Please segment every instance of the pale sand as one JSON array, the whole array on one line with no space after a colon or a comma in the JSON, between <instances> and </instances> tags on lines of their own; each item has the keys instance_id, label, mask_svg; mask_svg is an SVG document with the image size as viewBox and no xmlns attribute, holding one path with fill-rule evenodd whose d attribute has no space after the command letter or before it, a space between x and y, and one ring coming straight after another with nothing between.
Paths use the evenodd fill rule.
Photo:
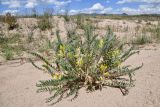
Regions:
<instances>
[{"instance_id":1,"label":"pale sand","mask_svg":"<svg viewBox=\"0 0 160 107\"><path fill-rule=\"evenodd\" d=\"M67 101L70 99L66 99L52 107L160 107L160 46L153 47L151 46L147 46L147 47L141 50L139 55L135 55L130 58L126 63L129 64L138 65L142 63L143 62L144 64L143 68L137 71L135 77L136 81L136 85L130 91L129 95L123 97L120 91L121 90L111 88L103 89L101 92L99 91L91 93L85 93L84 89L80 90L80 92L79 96L76 100L72 101ZM25 64L20 66L14 67L14 65L6 65L0 66L0 107L47 107L47 104L45 102L45 98L47 98L49 94L45 93L41 93L37 94L36 91L37 87L34 85L40 80L41 80L49 78L49 76L38 70L34 68L31 64L27 63ZM158 50L154 50L154 48L156 49Z\"/></svg>"}]
</instances>

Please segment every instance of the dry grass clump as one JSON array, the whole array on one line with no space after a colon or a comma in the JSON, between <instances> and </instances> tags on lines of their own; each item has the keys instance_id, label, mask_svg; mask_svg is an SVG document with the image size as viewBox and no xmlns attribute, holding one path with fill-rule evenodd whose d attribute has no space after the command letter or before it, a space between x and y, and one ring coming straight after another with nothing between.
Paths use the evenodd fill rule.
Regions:
<instances>
[{"instance_id":1,"label":"dry grass clump","mask_svg":"<svg viewBox=\"0 0 160 107\"><path fill-rule=\"evenodd\" d=\"M4 18L4 22L8 24L8 28L9 30L13 30L14 28L18 27L17 21L15 17L10 14L12 13L6 13L6 16Z\"/></svg>"},{"instance_id":2,"label":"dry grass clump","mask_svg":"<svg viewBox=\"0 0 160 107\"><path fill-rule=\"evenodd\" d=\"M132 40L132 43L138 45L143 45L148 43L152 43L152 38L145 35L146 34L142 34L138 36L137 35L136 39Z\"/></svg>"},{"instance_id":3,"label":"dry grass clump","mask_svg":"<svg viewBox=\"0 0 160 107\"><path fill-rule=\"evenodd\" d=\"M150 39L153 39L159 42L160 40L160 24L159 21L157 25L153 25L147 26L142 29L142 32L150 33L150 34L152 38Z\"/></svg>"},{"instance_id":4,"label":"dry grass clump","mask_svg":"<svg viewBox=\"0 0 160 107\"><path fill-rule=\"evenodd\" d=\"M158 41L160 41L160 22L158 25L151 28L150 31L154 38Z\"/></svg>"},{"instance_id":5,"label":"dry grass clump","mask_svg":"<svg viewBox=\"0 0 160 107\"><path fill-rule=\"evenodd\" d=\"M38 22L38 28L39 28L43 31L49 29L51 29L53 27L52 23L53 19L51 22L50 15L46 13L45 12L44 16L40 17L39 21Z\"/></svg>"},{"instance_id":6,"label":"dry grass clump","mask_svg":"<svg viewBox=\"0 0 160 107\"><path fill-rule=\"evenodd\" d=\"M4 18L1 14L0 17L0 22L4 22Z\"/></svg>"},{"instance_id":7,"label":"dry grass clump","mask_svg":"<svg viewBox=\"0 0 160 107\"><path fill-rule=\"evenodd\" d=\"M84 20L85 22L84 16L80 15L77 15L76 18L76 23L78 28L82 29L83 28Z\"/></svg>"},{"instance_id":8,"label":"dry grass clump","mask_svg":"<svg viewBox=\"0 0 160 107\"><path fill-rule=\"evenodd\" d=\"M4 48L5 49L1 52L3 52L2 56L7 60L12 60L14 56L14 54L12 48L6 45Z\"/></svg>"},{"instance_id":9,"label":"dry grass clump","mask_svg":"<svg viewBox=\"0 0 160 107\"><path fill-rule=\"evenodd\" d=\"M14 59L15 54L16 55L20 56L24 50L24 48L20 43L21 39L20 41L20 35L19 34L15 34L9 37L4 36L6 35L1 35L0 38L0 49L2 53L1 52L1 56L5 58L6 60L10 60Z\"/></svg>"},{"instance_id":10,"label":"dry grass clump","mask_svg":"<svg viewBox=\"0 0 160 107\"><path fill-rule=\"evenodd\" d=\"M48 20L50 19L43 18L39 20L38 23L38 27L43 31L49 29L53 28L52 27L52 25L50 21Z\"/></svg>"},{"instance_id":11,"label":"dry grass clump","mask_svg":"<svg viewBox=\"0 0 160 107\"><path fill-rule=\"evenodd\" d=\"M110 14L112 15L97 15L96 18L107 19L123 20L139 20L141 23L142 20L147 21L159 21L160 19L160 15L157 14L153 15L155 14L151 15L153 14L147 15L114 15Z\"/></svg>"}]
</instances>

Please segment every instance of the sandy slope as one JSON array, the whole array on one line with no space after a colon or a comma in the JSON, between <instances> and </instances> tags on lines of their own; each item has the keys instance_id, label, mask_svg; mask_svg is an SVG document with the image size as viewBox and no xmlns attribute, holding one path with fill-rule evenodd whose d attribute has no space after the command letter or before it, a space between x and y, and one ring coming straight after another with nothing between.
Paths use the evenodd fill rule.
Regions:
<instances>
[{"instance_id":1,"label":"sandy slope","mask_svg":"<svg viewBox=\"0 0 160 107\"><path fill-rule=\"evenodd\" d=\"M128 96L122 96L119 90L117 89L112 89L110 88L102 90L102 92L98 91L94 93L90 93L88 94L82 89L78 98L72 102L68 101L68 99L66 99L54 106L55 107L110 107L160 107L160 52L160 46L152 47L153 46L149 46L144 49L142 49L139 55L136 55L129 59L126 63L128 64L132 64L137 65L142 63L143 61L144 65L144 66L141 70L137 71L135 78L136 78L136 86L130 90L130 92ZM20 66L12 65L8 65L0 66L0 107L47 107L47 104L45 102L45 97L46 99L48 95L47 93L43 93L37 94L36 91L36 87L35 85L38 80L47 79L48 75L47 74L43 74L43 72L39 71L32 66L32 65L28 63ZM153 49L155 48L156 50Z\"/></svg>"}]
</instances>

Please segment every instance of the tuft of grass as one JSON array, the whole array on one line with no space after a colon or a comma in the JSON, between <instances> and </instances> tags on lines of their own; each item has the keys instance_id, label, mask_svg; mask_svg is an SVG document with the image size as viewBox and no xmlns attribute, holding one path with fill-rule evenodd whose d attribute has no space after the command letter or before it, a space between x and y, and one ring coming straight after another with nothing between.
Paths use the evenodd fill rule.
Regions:
<instances>
[{"instance_id":1,"label":"tuft of grass","mask_svg":"<svg viewBox=\"0 0 160 107\"><path fill-rule=\"evenodd\" d=\"M155 35L154 33L155 37L159 40L157 41L160 41L160 26L158 26L155 30Z\"/></svg>"},{"instance_id":2,"label":"tuft of grass","mask_svg":"<svg viewBox=\"0 0 160 107\"><path fill-rule=\"evenodd\" d=\"M83 28L84 21L84 17L81 15L77 15L76 18L76 23L78 28Z\"/></svg>"},{"instance_id":3,"label":"tuft of grass","mask_svg":"<svg viewBox=\"0 0 160 107\"><path fill-rule=\"evenodd\" d=\"M7 60L12 60L16 54L17 55L20 56L25 49L24 48L22 42L21 44L20 35L19 34L16 34L12 35L10 37L6 37L5 35L0 36L0 48L2 51L2 56Z\"/></svg>"},{"instance_id":4,"label":"tuft of grass","mask_svg":"<svg viewBox=\"0 0 160 107\"><path fill-rule=\"evenodd\" d=\"M66 9L64 15L62 15L62 16L66 22L69 22L71 18L68 13L68 9Z\"/></svg>"},{"instance_id":5,"label":"tuft of grass","mask_svg":"<svg viewBox=\"0 0 160 107\"><path fill-rule=\"evenodd\" d=\"M49 29L51 29L53 27L52 22L50 20L50 16L47 14L43 14L45 15L41 17L38 22L38 27L43 31Z\"/></svg>"},{"instance_id":6,"label":"tuft of grass","mask_svg":"<svg viewBox=\"0 0 160 107\"><path fill-rule=\"evenodd\" d=\"M156 26L151 28L151 33L156 40L159 41L160 41L160 24L159 24Z\"/></svg>"},{"instance_id":7,"label":"tuft of grass","mask_svg":"<svg viewBox=\"0 0 160 107\"><path fill-rule=\"evenodd\" d=\"M31 32L29 32L27 40L29 44L30 43L34 41L33 35L33 31Z\"/></svg>"},{"instance_id":8,"label":"tuft of grass","mask_svg":"<svg viewBox=\"0 0 160 107\"><path fill-rule=\"evenodd\" d=\"M146 27L142 29L142 32L146 32L150 33L153 38L154 39L159 42L160 40L160 23L157 24L159 25L155 25L148 27Z\"/></svg>"},{"instance_id":9,"label":"tuft of grass","mask_svg":"<svg viewBox=\"0 0 160 107\"><path fill-rule=\"evenodd\" d=\"M6 48L3 50L3 55L6 60L10 60L13 59L14 54L12 48L8 47L4 47Z\"/></svg>"},{"instance_id":10,"label":"tuft of grass","mask_svg":"<svg viewBox=\"0 0 160 107\"><path fill-rule=\"evenodd\" d=\"M6 13L6 16L4 18L4 22L8 24L8 30L12 30L17 27L18 27L17 21L15 17L10 14L12 13Z\"/></svg>"},{"instance_id":11,"label":"tuft of grass","mask_svg":"<svg viewBox=\"0 0 160 107\"><path fill-rule=\"evenodd\" d=\"M53 45L51 41L49 40L44 40L40 45L39 49L37 50L42 53L45 52L49 51L49 50L53 49L53 46L51 45Z\"/></svg>"},{"instance_id":12,"label":"tuft of grass","mask_svg":"<svg viewBox=\"0 0 160 107\"><path fill-rule=\"evenodd\" d=\"M0 22L4 22L4 18L1 14L0 17Z\"/></svg>"},{"instance_id":13,"label":"tuft of grass","mask_svg":"<svg viewBox=\"0 0 160 107\"><path fill-rule=\"evenodd\" d=\"M145 44L150 43L152 42L151 38L150 38L144 34L141 35L136 38L136 39L131 42L134 44L141 45Z\"/></svg>"}]
</instances>

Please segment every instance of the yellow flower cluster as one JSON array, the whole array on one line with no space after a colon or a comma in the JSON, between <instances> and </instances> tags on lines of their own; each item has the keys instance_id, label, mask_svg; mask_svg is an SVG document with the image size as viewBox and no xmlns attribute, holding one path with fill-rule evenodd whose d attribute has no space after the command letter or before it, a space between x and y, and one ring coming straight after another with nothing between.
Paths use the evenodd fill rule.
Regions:
<instances>
[{"instance_id":1,"label":"yellow flower cluster","mask_svg":"<svg viewBox=\"0 0 160 107\"><path fill-rule=\"evenodd\" d=\"M68 58L73 58L74 56L75 55L71 52L68 52L67 54Z\"/></svg>"},{"instance_id":2,"label":"yellow flower cluster","mask_svg":"<svg viewBox=\"0 0 160 107\"><path fill-rule=\"evenodd\" d=\"M107 70L108 67L107 64L104 64L100 65L100 71L103 72L106 70Z\"/></svg>"},{"instance_id":3,"label":"yellow flower cluster","mask_svg":"<svg viewBox=\"0 0 160 107\"><path fill-rule=\"evenodd\" d=\"M115 63L115 66L120 66L121 65L121 61L120 60L116 60L118 61L115 61L114 65Z\"/></svg>"},{"instance_id":4,"label":"yellow flower cluster","mask_svg":"<svg viewBox=\"0 0 160 107\"><path fill-rule=\"evenodd\" d=\"M76 62L77 67L78 66L82 66L84 62L83 63L83 58L81 57L82 58L78 58Z\"/></svg>"},{"instance_id":5,"label":"yellow flower cluster","mask_svg":"<svg viewBox=\"0 0 160 107\"><path fill-rule=\"evenodd\" d=\"M109 76L109 72L107 71L108 65L107 64L104 64L100 65L100 70L102 74L103 72L104 77L108 77Z\"/></svg>"},{"instance_id":6,"label":"yellow flower cluster","mask_svg":"<svg viewBox=\"0 0 160 107\"><path fill-rule=\"evenodd\" d=\"M120 54L120 50L118 49L116 49L116 50L108 52L107 54L108 58L113 59L114 60L113 65L115 67L119 66L121 63L120 56L119 58Z\"/></svg>"},{"instance_id":7,"label":"yellow flower cluster","mask_svg":"<svg viewBox=\"0 0 160 107\"><path fill-rule=\"evenodd\" d=\"M103 75L106 77L110 76L109 75L109 72L105 72Z\"/></svg>"},{"instance_id":8,"label":"yellow flower cluster","mask_svg":"<svg viewBox=\"0 0 160 107\"><path fill-rule=\"evenodd\" d=\"M63 76L63 74L61 73L56 73L52 74L52 79L57 80L61 79Z\"/></svg>"},{"instance_id":9,"label":"yellow flower cluster","mask_svg":"<svg viewBox=\"0 0 160 107\"><path fill-rule=\"evenodd\" d=\"M112 52L112 56L116 56L116 57L120 55L120 51L121 50L117 49L113 51Z\"/></svg>"},{"instance_id":10,"label":"yellow flower cluster","mask_svg":"<svg viewBox=\"0 0 160 107\"><path fill-rule=\"evenodd\" d=\"M63 57L65 56L65 46L64 45L60 45L60 47L59 51L58 56Z\"/></svg>"},{"instance_id":11,"label":"yellow flower cluster","mask_svg":"<svg viewBox=\"0 0 160 107\"><path fill-rule=\"evenodd\" d=\"M104 44L104 43L103 39L100 39L99 43L99 47L102 48Z\"/></svg>"},{"instance_id":12,"label":"yellow flower cluster","mask_svg":"<svg viewBox=\"0 0 160 107\"><path fill-rule=\"evenodd\" d=\"M116 50L108 52L107 55L110 57L118 57L120 55L120 51L121 50L117 49Z\"/></svg>"},{"instance_id":13,"label":"yellow flower cluster","mask_svg":"<svg viewBox=\"0 0 160 107\"><path fill-rule=\"evenodd\" d=\"M75 49L77 50L76 51L74 56L77 58L80 57L81 52L80 47Z\"/></svg>"},{"instance_id":14,"label":"yellow flower cluster","mask_svg":"<svg viewBox=\"0 0 160 107\"><path fill-rule=\"evenodd\" d=\"M106 72L102 74L104 75L99 77L101 78L98 78L102 81L106 79L104 78L107 78L109 76L109 72Z\"/></svg>"}]
</instances>

